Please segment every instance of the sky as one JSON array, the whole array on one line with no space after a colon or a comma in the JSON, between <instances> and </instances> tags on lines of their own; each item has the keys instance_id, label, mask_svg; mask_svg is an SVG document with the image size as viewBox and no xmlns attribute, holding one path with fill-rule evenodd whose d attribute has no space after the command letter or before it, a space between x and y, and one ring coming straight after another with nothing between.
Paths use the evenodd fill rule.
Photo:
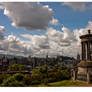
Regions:
<instances>
[{"instance_id":1,"label":"sky","mask_svg":"<svg viewBox=\"0 0 92 92\"><path fill-rule=\"evenodd\" d=\"M41 3L34 2L36 3L30 2L11 2L9 3L0 3L0 53L7 54L17 55L24 56L30 56L28 55L36 56L40 56L40 57L45 56L48 54L50 56L64 55L67 56L76 57L78 53L81 54L81 46L79 36L84 34L88 32L87 31L88 29L92 29L92 3L90 2L86 3L88 2L39 2Z\"/></svg>"}]
</instances>

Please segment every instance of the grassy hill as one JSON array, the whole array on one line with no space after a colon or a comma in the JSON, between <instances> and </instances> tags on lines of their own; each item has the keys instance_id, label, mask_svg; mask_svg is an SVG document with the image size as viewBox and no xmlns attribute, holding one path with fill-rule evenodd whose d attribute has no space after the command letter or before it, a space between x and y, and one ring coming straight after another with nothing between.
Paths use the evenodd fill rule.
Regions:
<instances>
[{"instance_id":1,"label":"grassy hill","mask_svg":"<svg viewBox=\"0 0 92 92\"><path fill-rule=\"evenodd\" d=\"M47 84L49 85L39 84L41 85L36 85L34 86L43 87L85 87L83 86L87 87L90 86L88 87L92 87L92 84L89 84L85 82L74 81L70 80L65 80L63 81L56 82L50 83Z\"/></svg>"}]
</instances>

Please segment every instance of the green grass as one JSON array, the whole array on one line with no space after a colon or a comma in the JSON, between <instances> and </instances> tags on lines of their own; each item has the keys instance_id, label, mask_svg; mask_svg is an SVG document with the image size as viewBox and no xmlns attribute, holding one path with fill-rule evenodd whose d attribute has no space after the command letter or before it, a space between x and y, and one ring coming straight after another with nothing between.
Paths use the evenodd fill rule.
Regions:
<instances>
[{"instance_id":1,"label":"green grass","mask_svg":"<svg viewBox=\"0 0 92 92\"><path fill-rule=\"evenodd\" d=\"M92 88L92 84L89 84L85 82L74 81L70 80L66 80L57 82L49 83L47 84L49 85L41 84L36 86L41 87L77 87L88 86L86 87L91 86Z\"/></svg>"}]
</instances>

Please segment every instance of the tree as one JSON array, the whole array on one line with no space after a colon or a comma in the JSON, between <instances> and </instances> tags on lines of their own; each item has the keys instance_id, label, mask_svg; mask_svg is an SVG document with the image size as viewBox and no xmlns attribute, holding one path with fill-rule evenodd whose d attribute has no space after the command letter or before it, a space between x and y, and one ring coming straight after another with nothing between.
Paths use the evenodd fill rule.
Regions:
<instances>
[{"instance_id":1,"label":"tree","mask_svg":"<svg viewBox=\"0 0 92 92\"><path fill-rule=\"evenodd\" d=\"M12 64L14 65L10 65L8 68L8 71L28 71L28 67L27 69L26 65L16 64Z\"/></svg>"},{"instance_id":2,"label":"tree","mask_svg":"<svg viewBox=\"0 0 92 92\"><path fill-rule=\"evenodd\" d=\"M4 74L0 74L0 84L4 82L3 81L10 77L10 75L8 74L2 73Z\"/></svg>"},{"instance_id":3,"label":"tree","mask_svg":"<svg viewBox=\"0 0 92 92\"><path fill-rule=\"evenodd\" d=\"M26 86L30 86L32 83L31 75L24 75L23 82L24 80L24 83Z\"/></svg>"},{"instance_id":4,"label":"tree","mask_svg":"<svg viewBox=\"0 0 92 92\"><path fill-rule=\"evenodd\" d=\"M32 75L36 75L47 74L48 70L48 69L47 65L42 66L34 69L33 68Z\"/></svg>"},{"instance_id":5,"label":"tree","mask_svg":"<svg viewBox=\"0 0 92 92\"><path fill-rule=\"evenodd\" d=\"M48 74L48 69L47 65L46 65L33 69L31 77L32 79L32 84L34 84L44 82L44 79L47 78ZM47 82L46 80L45 83Z\"/></svg>"},{"instance_id":6,"label":"tree","mask_svg":"<svg viewBox=\"0 0 92 92\"><path fill-rule=\"evenodd\" d=\"M8 86L12 87L13 85L13 87L17 86L15 87L22 86L26 86L24 84L23 77L24 79L24 75L20 73L18 73L14 74L13 76L11 76L5 80L4 81L1 86Z\"/></svg>"}]
</instances>

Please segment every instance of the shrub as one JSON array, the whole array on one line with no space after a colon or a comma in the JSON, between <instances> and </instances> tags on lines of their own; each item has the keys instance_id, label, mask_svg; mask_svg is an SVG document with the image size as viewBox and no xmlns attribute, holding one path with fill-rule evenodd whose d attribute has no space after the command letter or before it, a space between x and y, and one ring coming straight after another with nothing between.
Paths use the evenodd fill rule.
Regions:
<instances>
[{"instance_id":1,"label":"shrub","mask_svg":"<svg viewBox=\"0 0 92 92\"><path fill-rule=\"evenodd\" d=\"M48 83L52 82L56 82L56 78L48 78Z\"/></svg>"},{"instance_id":2,"label":"shrub","mask_svg":"<svg viewBox=\"0 0 92 92\"><path fill-rule=\"evenodd\" d=\"M5 80L4 81L1 86L9 86L16 81L15 80L12 76L7 79Z\"/></svg>"},{"instance_id":3,"label":"shrub","mask_svg":"<svg viewBox=\"0 0 92 92\"><path fill-rule=\"evenodd\" d=\"M15 74L13 77L16 79L14 80L21 81L22 81L24 77L24 75L20 73Z\"/></svg>"},{"instance_id":4,"label":"shrub","mask_svg":"<svg viewBox=\"0 0 92 92\"><path fill-rule=\"evenodd\" d=\"M25 75L23 80L25 85L28 86L32 84L31 76L29 75Z\"/></svg>"},{"instance_id":5,"label":"shrub","mask_svg":"<svg viewBox=\"0 0 92 92\"><path fill-rule=\"evenodd\" d=\"M24 87L25 86L23 82L19 82L15 80L14 80L10 82L7 82L7 81L2 84L1 86L10 87Z\"/></svg>"},{"instance_id":6,"label":"shrub","mask_svg":"<svg viewBox=\"0 0 92 92\"><path fill-rule=\"evenodd\" d=\"M7 86L14 87L24 87L25 86L23 82L20 82L16 81L11 83Z\"/></svg>"},{"instance_id":7,"label":"shrub","mask_svg":"<svg viewBox=\"0 0 92 92\"><path fill-rule=\"evenodd\" d=\"M48 85L48 78L45 78L43 82L44 82L45 85Z\"/></svg>"},{"instance_id":8,"label":"shrub","mask_svg":"<svg viewBox=\"0 0 92 92\"><path fill-rule=\"evenodd\" d=\"M36 81L32 81L32 85L40 84L41 82L42 81L34 80Z\"/></svg>"},{"instance_id":9,"label":"shrub","mask_svg":"<svg viewBox=\"0 0 92 92\"><path fill-rule=\"evenodd\" d=\"M3 83L4 80L6 79L11 75L7 74L0 74L0 84Z\"/></svg>"}]
</instances>

